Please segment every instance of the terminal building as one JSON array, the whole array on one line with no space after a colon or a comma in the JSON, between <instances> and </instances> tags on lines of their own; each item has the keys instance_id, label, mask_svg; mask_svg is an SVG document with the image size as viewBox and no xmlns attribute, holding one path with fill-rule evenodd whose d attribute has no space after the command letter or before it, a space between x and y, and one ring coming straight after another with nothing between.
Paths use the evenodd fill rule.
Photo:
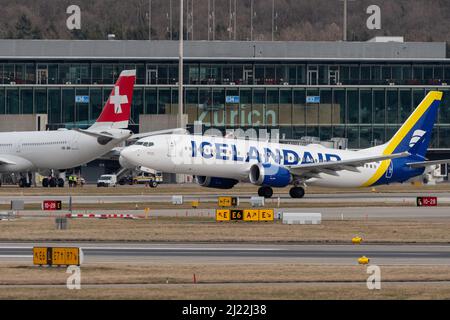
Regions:
<instances>
[{"instance_id":1,"label":"terminal building","mask_svg":"<svg viewBox=\"0 0 450 320\"><path fill-rule=\"evenodd\" d=\"M222 131L239 128L278 129L283 140L298 139L307 136L327 140L334 138L346 138L350 149L365 148L388 141L430 89L444 92L439 118L434 130L429 158L450 158L450 61L447 57L446 42L388 42L376 40L367 42L291 42L185 41L184 85L184 111L188 128L192 129L195 122L201 122L204 128L214 127ZM0 40L0 115L44 115L48 129L79 127L88 127L97 118L121 70L135 68L137 72L137 82L133 98L131 129L136 133L175 127L178 108L178 41L131 41L109 40L102 41L40 40ZM99 174L117 169L118 164L101 160L95 172Z\"/></svg>"}]
</instances>

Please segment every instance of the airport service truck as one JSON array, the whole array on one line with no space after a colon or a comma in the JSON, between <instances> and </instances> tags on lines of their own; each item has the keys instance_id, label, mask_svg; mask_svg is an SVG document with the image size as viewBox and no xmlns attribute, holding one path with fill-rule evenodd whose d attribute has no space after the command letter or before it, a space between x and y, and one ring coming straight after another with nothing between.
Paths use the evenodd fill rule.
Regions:
<instances>
[{"instance_id":1,"label":"airport service truck","mask_svg":"<svg viewBox=\"0 0 450 320\"><path fill-rule=\"evenodd\" d=\"M117 175L110 175L106 174L108 175L101 175L97 182L97 187L115 187L117 184Z\"/></svg>"}]
</instances>

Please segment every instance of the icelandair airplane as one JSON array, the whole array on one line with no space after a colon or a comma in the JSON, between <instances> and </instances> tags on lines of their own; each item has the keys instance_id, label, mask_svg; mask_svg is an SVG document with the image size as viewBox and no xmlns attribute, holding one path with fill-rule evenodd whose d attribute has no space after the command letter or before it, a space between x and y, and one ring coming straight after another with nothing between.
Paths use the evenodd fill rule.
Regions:
<instances>
[{"instance_id":1,"label":"icelandair airplane","mask_svg":"<svg viewBox=\"0 0 450 320\"><path fill-rule=\"evenodd\" d=\"M64 179L58 178L53 175L54 170L64 171L66 169L76 167L100 157L131 136L132 132L127 130L129 121L132 98L136 75L136 70L126 70L121 73L97 121L86 130L78 129L69 130L61 129L54 131L14 132L0 133L0 172L14 172L21 173L37 171L44 176L53 176L50 178L44 178L42 183L44 187L57 185L61 187L64 185ZM22 177L19 182L20 187L30 186L30 173L27 177Z\"/></svg>"},{"instance_id":2,"label":"icelandair airplane","mask_svg":"<svg viewBox=\"0 0 450 320\"><path fill-rule=\"evenodd\" d=\"M331 149L315 144L304 146L215 137L175 134L151 136L138 140L136 144L121 150L121 163L130 166L142 166L165 172L195 175L198 183L205 187L227 189L234 187L238 182L248 182L260 186L258 194L269 199L273 194L273 188L280 188L292 185L290 196L294 198L304 197L306 185L315 185L329 187L366 187L397 182L403 182L423 174L427 166L450 162L450 160L427 161L425 157L442 97L442 92L431 91L423 100L389 142L382 145L357 151Z\"/></svg>"}]
</instances>

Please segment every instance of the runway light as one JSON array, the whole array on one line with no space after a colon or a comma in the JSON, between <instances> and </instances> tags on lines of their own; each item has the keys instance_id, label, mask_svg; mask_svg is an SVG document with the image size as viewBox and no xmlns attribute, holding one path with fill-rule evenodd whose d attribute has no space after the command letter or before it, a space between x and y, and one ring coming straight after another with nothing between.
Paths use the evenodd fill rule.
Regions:
<instances>
[{"instance_id":1,"label":"runway light","mask_svg":"<svg viewBox=\"0 0 450 320\"><path fill-rule=\"evenodd\" d=\"M198 208L199 206L199 202L200 201L196 200L191 202L193 203L191 204L193 208Z\"/></svg>"},{"instance_id":2,"label":"runway light","mask_svg":"<svg viewBox=\"0 0 450 320\"><path fill-rule=\"evenodd\" d=\"M372 188L371 191L372 192L377 192L376 188Z\"/></svg>"},{"instance_id":3,"label":"runway light","mask_svg":"<svg viewBox=\"0 0 450 320\"><path fill-rule=\"evenodd\" d=\"M362 238L360 237L353 237L352 239L352 243L355 244L360 244L362 242Z\"/></svg>"},{"instance_id":4,"label":"runway light","mask_svg":"<svg viewBox=\"0 0 450 320\"><path fill-rule=\"evenodd\" d=\"M363 256L359 258L358 261L359 264L365 265L369 263L370 259L365 256Z\"/></svg>"}]
</instances>

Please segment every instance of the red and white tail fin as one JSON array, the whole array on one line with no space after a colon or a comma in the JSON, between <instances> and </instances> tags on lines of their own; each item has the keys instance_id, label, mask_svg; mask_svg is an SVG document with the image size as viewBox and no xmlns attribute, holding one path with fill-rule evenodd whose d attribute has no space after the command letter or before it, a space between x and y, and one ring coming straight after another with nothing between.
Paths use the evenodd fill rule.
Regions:
<instances>
[{"instance_id":1,"label":"red and white tail fin","mask_svg":"<svg viewBox=\"0 0 450 320\"><path fill-rule=\"evenodd\" d=\"M89 129L112 129L110 128L124 129L128 127L131 110L133 91L136 78L136 70L123 70L121 73L98 119Z\"/></svg>"}]
</instances>

